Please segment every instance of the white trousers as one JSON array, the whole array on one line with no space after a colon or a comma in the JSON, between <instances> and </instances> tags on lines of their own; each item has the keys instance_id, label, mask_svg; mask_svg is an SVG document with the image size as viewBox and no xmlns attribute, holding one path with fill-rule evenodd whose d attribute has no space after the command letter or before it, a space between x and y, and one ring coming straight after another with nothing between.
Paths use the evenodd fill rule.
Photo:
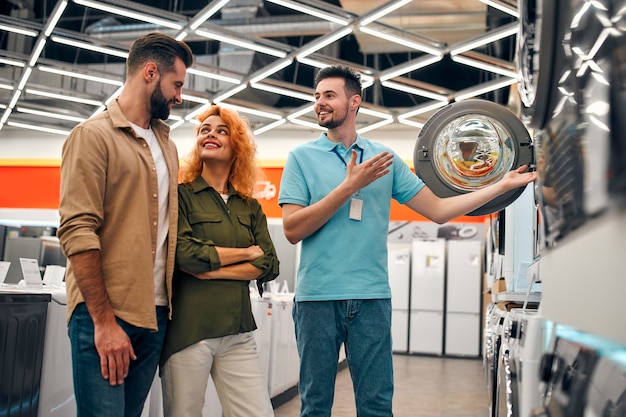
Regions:
<instances>
[{"instance_id":1,"label":"white trousers","mask_svg":"<svg viewBox=\"0 0 626 417\"><path fill-rule=\"evenodd\" d=\"M212 376L223 411L224 417L273 417L274 415L268 388L261 367L253 334L249 333L203 340L176 353L167 360L162 369L162 383L164 410L164 417L202 417L209 375Z\"/></svg>"}]
</instances>

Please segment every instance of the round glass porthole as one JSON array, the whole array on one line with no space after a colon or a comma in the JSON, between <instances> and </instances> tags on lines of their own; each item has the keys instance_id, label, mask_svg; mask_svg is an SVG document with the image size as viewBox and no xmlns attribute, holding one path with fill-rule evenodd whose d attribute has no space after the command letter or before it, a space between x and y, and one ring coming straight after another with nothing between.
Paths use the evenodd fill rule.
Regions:
<instances>
[{"instance_id":1,"label":"round glass porthole","mask_svg":"<svg viewBox=\"0 0 626 417\"><path fill-rule=\"evenodd\" d=\"M504 106L485 100L472 99L454 103L442 108L430 118L420 132L414 150L414 165L416 173L437 196L448 197L478 190L498 181L509 171L523 165L532 166L533 156L530 136L525 126L513 113ZM474 211L469 215L482 215L492 213L500 210L512 202L522 193L524 188L507 192Z\"/></svg>"},{"instance_id":2,"label":"round glass porthole","mask_svg":"<svg viewBox=\"0 0 626 417\"><path fill-rule=\"evenodd\" d=\"M446 179L450 185L461 190L471 191L492 184L500 179L510 170L513 165L515 153L510 138L510 134L501 123L479 114L468 114L451 122L443 129L434 143L433 154L433 162L439 176Z\"/></svg>"}]
</instances>

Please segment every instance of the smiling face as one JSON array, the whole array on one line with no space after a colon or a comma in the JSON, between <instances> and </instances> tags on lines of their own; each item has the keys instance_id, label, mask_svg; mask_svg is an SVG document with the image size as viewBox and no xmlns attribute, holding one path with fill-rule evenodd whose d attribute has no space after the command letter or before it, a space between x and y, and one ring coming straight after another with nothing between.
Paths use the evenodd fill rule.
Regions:
<instances>
[{"instance_id":1,"label":"smiling face","mask_svg":"<svg viewBox=\"0 0 626 417\"><path fill-rule=\"evenodd\" d=\"M197 139L198 154L201 160L205 162L209 161L216 162L221 162L231 164L233 160L233 150L229 127L219 115L210 115L203 121L198 130Z\"/></svg>"},{"instance_id":2,"label":"smiling face","mask_svg":"<svg viewBox=\"0 0 626 417\"><path fill-rule=\"evenodd\" d=\"M339 78L327 78L320 81L316 87L315 96L315 101L314 110L317 116L318 124L324 128L332 129L342 125L347 118L349 106L349 102L345 92L345 83L343 79Z\"/></svg>"},{"instance_id":3,"label":"smiling face","mask_svg":"<svg viewBox=\"0 0 626 417\"><path fill-rule=\"evenodd\" d=\"M345 124L347 119L355 116L360 104L360 96L356 94L351 95L347 92L345 80L340 77L329 77L321 80L317 84L314 97L315 97L314 111L317 116L318 124L323 127L330 129L335 129Z\"/></svg>"}]
</instances>

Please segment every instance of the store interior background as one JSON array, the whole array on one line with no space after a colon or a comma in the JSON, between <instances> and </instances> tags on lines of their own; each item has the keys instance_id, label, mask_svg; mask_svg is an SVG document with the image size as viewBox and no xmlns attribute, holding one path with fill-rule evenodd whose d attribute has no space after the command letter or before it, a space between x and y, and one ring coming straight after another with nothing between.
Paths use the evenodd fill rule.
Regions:
<instances>
[{"instance_id":1,"label":"store interior background","mask_svg":"<svg viewBox=\"0 0 626 417\"><path fill-rule=\"evenodd\" d=\"M185 105L175 109L169 122L181 158L194 144L193 123L185 119L213 100L236 108L251 121L258 144L258 157L266 179L259 195L275 238L284 254L288 292L293 290L298 247L284 246L277 197L282 167L290 149L321 134L312 114L312 78L319 65L346 63L357 67L375 83L367 88L357 127L363 136L389 146L412 167L415 143L423 124L444 105L474 97L501 103L520 115L515 54L518 30L517 1L505 0L340 1L292 0L262 2L239 0L193 3L109 0L92 3L81 0L37 2L8 0L7 5L25 5L23 12L0 15L0 219L6 223L55 225L58 221L59 168L62 144L70 128L101 109L98 105L113 97L123 78L123 58L61 43L70 39L123 52L136 36L156 28L153 23L121 16L126 9L173 23L198 17L213 7L224 9L206 21L198 20L201 30L221 29L233 38L220 42L195 32L189 39L203 52L187 84ZM479 270L472 297L461 297L473 302L464 319L471 316L471 326L461 326L464 352L457 354L444 343L446 326L432 323L453 323L443 318L445 297L434 296L433 288L426 288L422 317L436 317L424 323L412 318L410 291L405 287L398 292L407 302L394 307L394 326L401 328L394 350L404 353L484 359L490 408L507 405L503 366L515 349L498 350L514 320L530 323L537 314L501 315L495 305L519 306L529 299L534 308L540 299L542 317L559 326L538 328L543 347L525 362L535 372L544 351L553 351L575 376L592 374L592 367L578 369L585 352L595 351L606 358L617 351L620 367L594 369L607 375L594 376L599 392L615 404L626 404L624 380L626 334L619 322L626 314L623 246L626 218L623 207L613 201L597 214L588 218L553 250L542 249L537 227L535 192L530 186L506 211L503 224L497 215L462 217L439 227L393 202L390 229L390 265L405 275L416 272L406 259L420 260L432 267L428 271L446 274L447 248L418 246L444 236L445 242L474 241L480 244L479 258L472 254L463 258ZM62 348L44 352L44 362L53 366L42 370L40 410L55 410L57 398L71 398L71 388L57 383L68 369L67 358L59 353L67 342L49 335L46 340ZM273 396L294 390L294 345L279 354L286 360L272 371L272 342L266 332L257 343L265 347L269 389ZM45 3L47 18L65 2L67 10L52 33L44 36L47 22L33 19L34 9ZM575 407L574 398L582 393L564 392L554 365L552 406ZM624 1L608 0L593 2L571 0L571 8L624 10ZM397 9L363 26L376 30L367 34L358 23L390 4ZM275 334L291 335L288 316L274 313ZM435 345L411 345L411 334L434 332ZM158 416L159 386L154 386L145 415ZM58 333L63 332L62 305L59 311L47 310ZM334 39L345 26L337 21L355 21L354 33ZM273 302L286 312L291 292ZM33 48L42 37L48 41L39 53ZM98 9L103 4L118 8L115 13ZM205 417L221 414L215 407L206 410ZM102 77L114 83L86 79L86 75ZM220 74L231 81L212 79L206 74ZM250 47L268 47L272 53L253 51ZM90 98L91 104L77 103L71 98ZM249 20L259 10L272 13ZM250 42L245 46L231 44L232 39ZM534 405L551 399L533 396ZM503 293L498 281L502 274L506 283ZM293 34L305 28L311 31L300 37ZM209 402L215 404L214 392L207 391ZM181 29L167 28L166 33L177 34ZM11 32L17 27L31 34ZM322 46L320 41L332 38L330 44ZM261 302L255 305L261 309L269 307ZM409 326L427 323L416 330ZM322 11L322 18L310 13Z\"/></svg>"}]
</instances>

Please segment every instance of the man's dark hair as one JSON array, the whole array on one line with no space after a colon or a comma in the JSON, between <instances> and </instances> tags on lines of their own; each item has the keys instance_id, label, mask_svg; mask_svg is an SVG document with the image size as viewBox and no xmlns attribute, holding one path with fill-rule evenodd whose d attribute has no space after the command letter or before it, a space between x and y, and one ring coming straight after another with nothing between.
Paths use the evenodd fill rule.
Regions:
<instances>
[{"instance_id":1,"label":"man's dark hair","mask_svg":"<svg viewBox=\"0 0 626 417\"><path fill-rule=\"evenodd\" d=\"M193 64L193 54L189 46L184 42L178 41L171 37L160 33L150 33L139 38L134 42L130 49L127 61L127 74L133 74L141 68L147 61L154 61L157 65L160 73L167 73L173 69L176 58L180 58L188 69Z\"/></svg>"},{"instance_id":2,"label":"man's dark hair","mask_svg":"<svg viewBox=\"0 0 626 417\"><path fill-rule=\"evenodd\" d=\"M343 78L345 82L346 95L350 97L356 94L362 97L362 92L361 77L359 73L346 66L336 65L338 66L331 66L321 69L316 75L314 84L316 88L321 80L328 78Z\"/></svg>"}]
</instances>

